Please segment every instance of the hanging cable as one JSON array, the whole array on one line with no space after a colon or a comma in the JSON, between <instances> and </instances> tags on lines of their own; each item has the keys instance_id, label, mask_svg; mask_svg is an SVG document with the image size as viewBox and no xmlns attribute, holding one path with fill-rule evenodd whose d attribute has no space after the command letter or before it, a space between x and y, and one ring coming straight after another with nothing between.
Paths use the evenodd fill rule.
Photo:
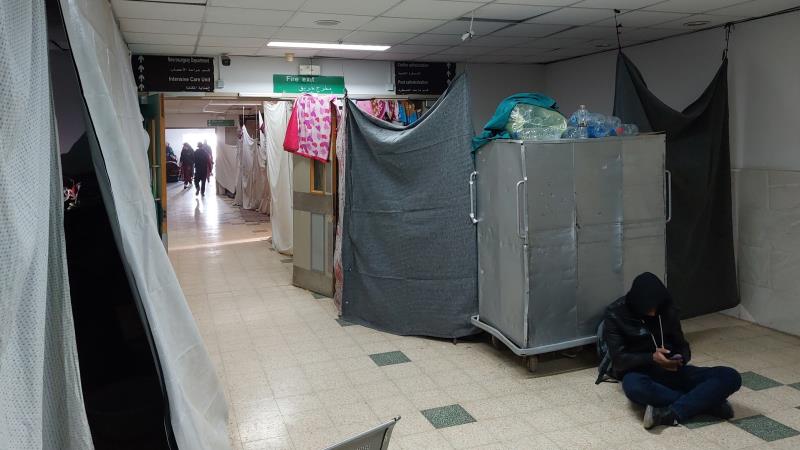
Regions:
<instances>
[{"instance_id":1,"label":"hanging cable","mask_svg":"<svg viewBox=\"0 0 800 450\"><path fill-rule=\"evenodd\" d=\"M621 37L620 39L622 25L618 23L618 19L617 16L622 12L618 9L614 9L614 16L615 24L616 36L618 45L618 49L620 52L622 48L621 45Z\"/></svg>"},{"instance_id":2,"label":"hanging cable","mask_svg":"<svg viewBox=\"0 0 800 450\"><path fill-rule=\"evenodd\" d=\"M727 59L729 44L730 36L732 31L734 27L733 23L730 22L725 24L725 48L724 48L722 57L723 61Z\"/></svg>"}]
</instances>

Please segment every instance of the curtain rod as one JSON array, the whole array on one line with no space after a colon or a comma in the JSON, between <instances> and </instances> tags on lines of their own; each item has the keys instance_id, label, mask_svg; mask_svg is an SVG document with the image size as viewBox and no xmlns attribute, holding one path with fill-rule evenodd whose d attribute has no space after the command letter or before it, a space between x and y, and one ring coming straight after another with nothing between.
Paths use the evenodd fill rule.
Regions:
<instances>
[{"instance_id":1,"label":"curtain rod","mask_svg":"<svg viewBox=\"0 0 800 450\"><path fill-rule=\"evenodd\" d=\"M696 30L692 30L682 33L639 43L624 46L621 48L630 48L662 41L674 38L726 27L730 25L734 25L769 18L800 11L800 6L790 8L761 16L742 19ZM555 60L539 64L546 65L573 60L581 58L619 50L619 49L612 48L592 53Z\"/></svg>"}]
</instances>

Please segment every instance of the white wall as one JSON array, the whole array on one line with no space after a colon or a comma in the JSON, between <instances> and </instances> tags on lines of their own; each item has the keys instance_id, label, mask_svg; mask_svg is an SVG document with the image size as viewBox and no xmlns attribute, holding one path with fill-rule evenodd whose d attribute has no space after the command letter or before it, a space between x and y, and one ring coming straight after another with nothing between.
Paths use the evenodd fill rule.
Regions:
<instances>
[{"instance_id":1,"label":"white wall","mask_svg":"<svg viewBox=\"0 0 800 450\"><path fill-rule=\"evenodd\" d=\"M731 37L729 56L729 88L731 153L734 169L734 218L736 226L737 263L742 304L730 312L739 317L800 336L800 231L800 144L797 109L800 104L800 41L800 12L736 25ZM626 53L638 67L653 93L673 108L684 109L701 94L718 69L724 44L724 30L717 29L627 49ZM591 110L610 114L613 104L616 52L608 53L547 65L545 70L546 92L558 100L565 113L584 103Z\"/></svg>"},{"instance_id":2,"label":"white wall","mask_svg":"<svg viewBox=\"0 0 800 450\"><path fill-rule=\"evenodd\" d=\"M732 164L737 168L764 168L780 170L800 170L800 142L797 138L797 128L790 123L797 123L797 107L800 103L800 35L796 32L800 24L800 12L736 25L731 37L729 56L729 91ZM653 93L673 108L683 109L696 99L711 80L719 66L724 45L724 30L716 29L626 49L626 53L638 67ZM581 104L586 104L589 109L608 114L613 108L616 51L548 65L545 70L546 93L556 99L564 112L572 112Z\"/></svg>"},{"instance_id":3,"label":"white wall","mask_svg":"<svg viewBox=\"0 0 800 450\"><path fill-rule=\"evenodd\" d=\"M504 98L517 92L541 91L544 86L544 69L542 65L528 64L474 64L462 65L458 64L457 72L467 72L470 82L474 128L479 131L492 115L497 105ZM232 56L230 67L220 66L219 74L226 86L220 92L232 93L273 94L272 74L296 74L298 64L309 64L308 58L297 58L291 63L282 58L268 57L240 57ZM321 66L321 74L327 76L344 76L345 84L349 94L374 96L393 95L393 62L384 61L336 59L332 58L314 58L313 63Z\"/></svg>"}]
</instances>

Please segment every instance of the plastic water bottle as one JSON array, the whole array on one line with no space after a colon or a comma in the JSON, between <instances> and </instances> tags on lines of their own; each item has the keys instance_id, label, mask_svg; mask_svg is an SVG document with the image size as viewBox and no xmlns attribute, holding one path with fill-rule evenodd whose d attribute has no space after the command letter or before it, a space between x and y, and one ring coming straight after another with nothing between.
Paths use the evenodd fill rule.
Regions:
<instances>
[{"instance_id":1,"label":"plastic water bottle","mask_svg":"<svg viewBox=\"0 0 800 450\"><path fill-rule=\"evenodd\" d=\"M581 105L576 113L578 124L578 138L589 138L588 129L588 117L589 113L585 105Z\"/></svg>"}]
</instances>

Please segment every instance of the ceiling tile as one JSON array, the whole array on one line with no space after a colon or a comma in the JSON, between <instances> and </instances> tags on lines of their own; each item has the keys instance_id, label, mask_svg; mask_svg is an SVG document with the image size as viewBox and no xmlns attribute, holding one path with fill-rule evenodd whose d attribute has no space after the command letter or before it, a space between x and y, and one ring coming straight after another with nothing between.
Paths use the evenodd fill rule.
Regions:
<instances>
[{"instance_id":1,"label":"ceiling tile","mask_svg":"<svg viewBox=\"0 0 800 450\"><path fill-rule=\"evenodd\" d=\"M552 56L547 56L547 53L537 55L529 56L522 56L517 58L517 62L521 63L538 64L549 62L554 59Z\"/></svg>"},{"instance_id":2,"label":"ceiling tile","mask_svg":"<svg viewBox=\"0 0 800 450\"><path fill-rule=\"evenodd\" d=\"M195 22L174 21L164 20L142 19L132 19L122 18L120 21L120 30L124 32L146 32L155 33L178 34L191 34L195 35L199 32L201 24L199 21Z\"/></svg>"},{"instance_id":3,"label":"ceiling tile","mask_svg":"<svg viewBox=\"0 0 800 450\"><path fill-rule=\"evenodd\" d=\"M229 55L233 55L254 56L258 50L258 48L242 48L223 46L198 46L197 50L194 54L199 55L217 55L225 53Z\"/></svg>"},{"instance_id":4,"label":"ceiling tile","mask_svg":"<svg viewBox=\"0 0 800 450\"><path fill-rule=\"evenodd\" d=\"M154 33L123 32L125 42L129 44L149 44L172 45L181 45L194 46L197 40L197 35L191 35L162 34Z\"/></svg>"},{"instance_id":5,"label":"ceiling tile","mask_svg":"<svg viewBox=\"0 0 800 450\"><path fill-rule=\"evenodd\" d=\"M497 49L494 53L501 55L526 56L537 55L556 49L554 48L536 48L525 46L527 47L512 47Z\"/></svg>"},{"instance_id":6,"label":"ceiling tile","mask_svg":"<svg viewBox=\"0 0 800 450\"><path fill-rule=\"evenodd\" d=\"M360 27L360 30L371 31L394 32L423 33L442 25L446 22L442 20L420 19L409 19L382 17L378 17L373 20Z\"/></svg>"},{"instance_id":7,"label":"ceiling tile","mask_svg":"<svg viewBox=\"0 0 800 450\"><path fill-rule=\"evenodd\" d=\"M623 29L620 39L624 45L634 42L650 41L676 35L688 30L667 29L657 28L640 28L638 29Z\"/></svg>"},{"instance_id":8,"label":"ceiling tile","mask_svg":"<svg viewBox=\"0 0 800 450\"><path fill-rule=\"evenodd\" d=\"M502 4L492 3L475 10L475 18L499 19L520 21L524 19L530 18L541 15L556 9L556 7L552 6L521 5L509 4Z\"/></svg>"},{"instance_id":9,"label":"ceiling tile","mask_svg":"<svg viewBox=\"0 0 800 450\"><path fill-rule=\"evenodd\" d=\"M638 10L620 14L617 19L619 24L623 25L623 27L648 27L655 26L659 24L680 19L688 16L688 14L682 13L661 12L651 11ZM615 27L615 20L611 18L592 24L598 26Z\"/></svg>"},{"instance_id":10,"label":"ceiling tile","mask_svg":"<svg viewBox=\"0 0 800 450\"><path fill-rule=\"evenodd\" d=\"M208 0L207 6L247 8L258 9L286 10L293 11L298 9L304 1L301 0Z\"/></svg>"},{"instance_id":11,"label":"ceiling tile","mask_svg":"<svg viewBox=\"0 0 800 450\"><path fill-rule=\"evenodd\" d=\"M653 5L664 0L584 0L572 6L579 7L617 9L637 9ZM702 1L704 0L697 0Z\"/></svg>"},{"instance_id":12,"label":"ceiling tile","mask_svg":"<svg viewBox=\"0 0 800 450\"><path fill-rule=\"evenodd\" d=\"M256 54L260 56L264 56L279 57L284 58L286 53L293 53L296 58L305 58L314 57L321 50L313 49L282 49L266 47L257 51Z\"/></svg>"},{"instance_id":13,"label":"ceiling tile","mask_svg":"<svg viewBox=\"0 0 800 450\"><path fill-rule=\"evenodd\" d=\"M461 16L485 4L486 2L477 3L472 2L435 0L405 0L382 15L388 17L415 18L426 18L450 20Z\"/></svg>"},{"instance_id":14,"label":"ceiling tile","mask_svg":"<svg viewBox=\"0 0 800 450\"><path fill-rule=\"evenodd\" d=\"M205 21L216 23L244 24L274 26L278 26L282 25L292 16L292 12L286 11L251 9L246 9L223 7L206 7L206 14Z\"/></svg>"},{"instance_id":15,"label":"ceiling tile","mask_svg":"<svg viewBox=\"0 0 800 450\"><path fill-rule=\"evenodd\" d=\"M371 0L367 1L361 0L338 0L334 1L328 0L307 0L302 6L301 11L312 12L365 15L377 16L398 4L401 0Z\"/></svg>"},{"instance_id":16,"label":"ceiling tile","mask_svg":"<svg viewBox=\"0 0 800 450\"><path fill-rule=\"evenodd\" d=\"M262 38L240 37L232 37L210 36L202 35L198 43L198 47L212 47L216 46L221 47L256 48L260 48L266 44L266 40Z\"/></svg>"},{"instance_id":17,"label":"ceiling tile","mask_svg":"<svg viewBox=\"0 0 800 450\"><path fill-rule=\"evenodd\" d=\"M272 40L297 40L307 42L337 42L347 36L350 32L346 30L315 28L282 27L269 38Z\"/></svg>"},{"instance_id":18,"label":"ceiling tile","mask_svg":"<svg viewBox=\"0 0 800 450\"><path fill-rule=\"evenodd\" d=\"M205 36L219 36L242 37L247 37L268 38L280 28L276 27L250 25L210 23L203 24L202 34Z\"/></svg>"},{"instance_id":19,"label":"ceiling tile","mask_svg":"<svg viewBox=\"0 0 800 450\"><path fill-rule=\"evenodd\" d=\"M556 6L558 7L565 6L576 3L577 0L496 0L495 3L504 4L522 4L529 5L552 6Z\"/></svg>"},{"instance_id":20,"label":"ceiling tile","mask_svg":"<svg viewBox=\"0 0 800 450\"><path fill-rule=\"evenodd\" d=\"M319 50L314 57L339 58L354 58L353 51L331 50ZM375 52L358 52L358 57L363 57Z\"/></svg>"},{"instance_id":21,"label":"ceiling tile","mask_svg":"<svg viewBox=\"0 0 800 450\"><path fill-rule=\"evenodd\" d=\"M502 36L511 36L534 37L541 37L562 31L570 27L569 26L563 25L541 24L533 24L523 23L500 30L493 35Z\"/></svg>"},{"instance_id":22,"label":"ceiling tile","mask_svg":"<svg viewBox=\"0 0 800 450\"><path fill-rule=\"evenodd\" d=\"M393 45L403 42L417 35L413 33L396 33L384 32L362 31L356 31L347 35L343 38L343 42L360 44Z\"/></svg>"},{"instance_id":23,"label":"ceiling tile","mask_svg":"<svg viewBox=\"0 0 800 450\"><path fill-rule=\"evenodd\" d=\"M405 42L405 44L436 45L444 45L451 46L460 44L462 42L459 35L432 34L421 34Z\"/></svg>"},{"instance_id":24,"label":"ceiling tile","mask_svg":"<svg viewBox=\"0 0 800 450\"><path fill-rule=\"evenodd\" d=\"M644 8L646 10L670 12L693 13L698 13L742 3L744 0L704 0L700 1L696 0L668 0L663 2Z\"/></svg>"},{"instance_id":25,"label":"ceiling tile","mask_svg":"<svg viewBox=\"0 0 800 450\"><path fill-rule=\"evenodd\" d=\"M496 49L490 47L468 46L457 46L446 49L436 54L447 55L469 55L469 56L486 54L491 52Z\"/></svg>"},{"instance_id":26,"label":"ceiling tile","mask_svg":"<svg viewBox=\"0 0 800 450\"><path fill-rule=\"evenodd\" d=\"M613 18L614 12L608 9L582 8L563 8L530 20L529 23L553 24L568 25L584 25L609 18Z\"/></svg>"},{"instance_id":27,"label":"ceiling tile","mask_svg":"<svg viewBox=\"0 0 800 450\"><path fill-rule=\"evenodd\" d=\"M146 44L130 44L129 48L133 54L159 54L182 55L191 55L194 51L194 46L168 45Z\"/></svg>"},{"instance_id":28,"label":"ceiling tile","mask_svg":"<svg viewBox=\"0 0 800 450\"><path fill-rule=\"evenodd\" d=\"M432 54L434 55L429 55L416 58L416 61L435 62L441 62L446 63L459 62L460 58L450 55Z\"/></svg>"},{"instance_id":29,"label":"ceiling tile","mask_svg":"<svg viewBox=\"0 0 800 450\"><path fill-rule=\"evenodd\" d=\"M719 25L723 25L726 23L744 19L744 17L701 14L688 16L675 21L659 24L658 28L678 30L685 32ZM708 24L697 27L688 27L684 24L688 22L694 22L696 21L708 21Z\"/></svg>"},{"instance_id":30,"label":"ceiling tile","mask_svg":"<svg viewBox=\"0 0 800 450\"><path fill-rule=\"evenodd\" d=\"M367 55L365 59L379 60L384 61L409 61L426 55L414 53L386 52L373 52ZM354 56L350 55L349 57L351 58Z\"/></svg>"},{"instance_id":31,"label":"ceiling tile","mask_svg":"<svg viewBox=\"0 0 800 450\"><path fill-rule=\"evenodd\" d=\"M516 58L511 55L502 55L494 53L492 54L482 55L471 57L466 61L469 63L489 63L493 64L502 63L511 63L516 62Z\"/></svg>"},{"instance_id":32,"label":"ceiling tile","mask_svg":"<svg viewBox=\"0 0 800 450\"><path fill-rule=\"evenodd\" d=\"M112 6L116 18L134 18L189 21L198 21L202 19L204 10L204 6L145 2L125 0L111 0Z\"/></svg>"},{"instance_id":33,"label":"ceiling tile","mask_svg":"<svg viewBox=\"0 0 800 450\"><path fill-rule=\"evenodd\" d=\"M430 31L431 33L442 34L450 34L459 35L466 33L469 29L470 24L468 20L453 20L445 24ZM509 25L507 22L483 21L476 20L473 24L473 30L476 35L484 35L492 33L497 30Z\"/></svg>"},{"instance_id":34,"label":"ceiling tile","mask_svg":"<svg viewBox=\"0 0 800 450\"><path fill-rule=\"evenodd\" d=\"M421 55L425 55L439 52L448 48L448 46L426 45L414 45L400 44L402 45L393 46L389 51L392 53L417 53Z\"/></svg>"},{"instance_id":35,"label":"ceiling tile","mask_svg":"<svg viewBox=\"0 0 800 450\"><path fill-rule=\"evenodd\" d=\"M571 48L584 46L590 39L568 38L546 37L547 38L534 39L527 45L537 48L550 48L554 49L561 48Z\"/></svg>"},{"instance_id":36,"label":"ceiling tile","mask_svg":"<svg viewBox=\"0 0 800 450\"><path fill-rule=\"evenodd\" d=\"M368 22L373 17L367 16L315 13L297 12L290 20L286 22L285 26L315 28L354 30ZM320 20L332 20L340 22L339 24L328 26L319 25L314 22Z\"/></svg>"},{"instance_id":37,"label":"ceiling tile","mask_svg":"<svg viewBox=\"0 0 800 450\"><path fill-rule=\"evenodd\" d=\"M567 38L598 39L616 39L616 30L614 27L594 26L583 26L574 28L557 33L552 37Z\"/></svg>"},{"instance_id":38,"label":"ceiling tile","mask_svg":"<svg viewBox=\"0 0 800 450\"><path fill-rule=\"evenodd\" d=\"M526 41L527 37L515 36L501 36L491 35L482 37L479 36L463 43L462 45L469 46L505 47L518 45Z\"/></svg>"},{"instance_id":39,"label":"ceiling tile","mask_svg":"<svg viewBox=\"0 0 800 450\"><path fill-rule=\"evenodd\" d=\"M798 0L754 0L748 2L729 7L714 10L706 13L713 14L747 17L756 17L780 11L798 6Z\"/></svg>"}]
</instances>

